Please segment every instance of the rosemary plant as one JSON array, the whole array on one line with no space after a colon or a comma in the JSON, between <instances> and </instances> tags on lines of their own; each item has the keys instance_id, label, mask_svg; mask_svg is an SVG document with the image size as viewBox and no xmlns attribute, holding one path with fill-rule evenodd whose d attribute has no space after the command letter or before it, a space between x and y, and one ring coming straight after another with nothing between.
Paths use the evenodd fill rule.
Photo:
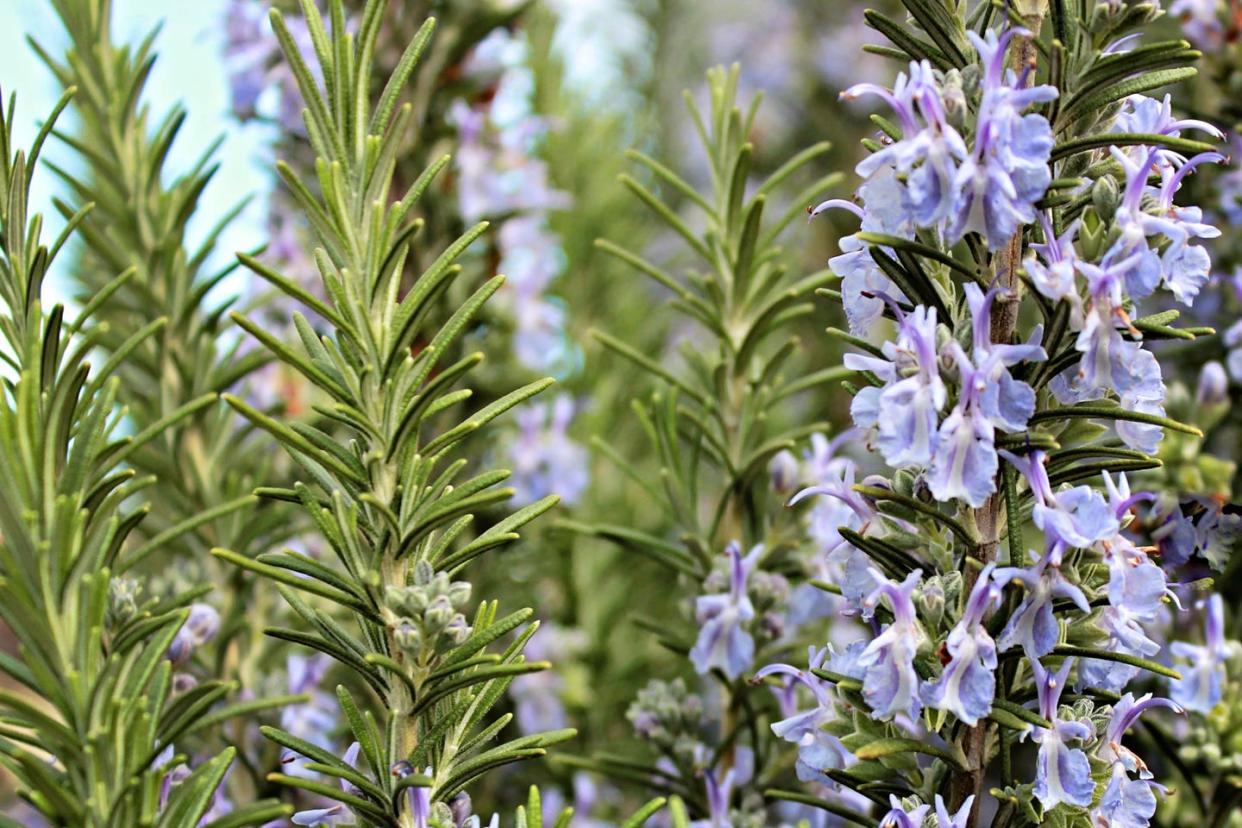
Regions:
<instances>
[{"instance_id":1,"label":"rosemary plant","mask_svg":"<svg viewBox=\"0 0 1242 828\"><path fill-rule=\"evenodd\" d=\"M856 201L828 200L813 212L842 208L860 217L862 228L832 261L856 348L845 364L863 373L850 414L891 474L851 486L844 480L804 492L851 506L834 558L847 611L870 621L873 635L840 653L816 652L806 668L774 664L759 675L788 675L813 692L820 725L799 745L804 761L832 758L823 780L887 806L886 822L917 825L934 806L941 826L1032 824L1147 825L1157 809L1156 786L1126 739L1142 712L1158 707L1205 712L1213 700L1225 668L1219 602L1208 603L1208 648L1177 641L1159 661L1158 623L1186 565L1210 563L1208 533L1179 550L1144 542L1146 515L1132 515L1154 495L1131 492L1125 475L1160 467L1156 453L1166 430L1202 436L1197 427L1166 417L1164 380L1149 342L1209 335L1211 328L1175 327L1176 309L1139 316L1138 303L1192 302L1209 277L1209 257L1199 240L1217 235L1196 206L1174 202L1182 182L1198 166L1223 160L1213 147L1182 133L1220 134L1206 122L1175 117L1170 106L1141 94L1192 76L1197 53L1182 40L1133 45L1159 13L1157 5L1031 0L1001 7L904 0L908 24L868 11L867 21L896 45L878 51L910 62L891 90L862 82L843 96L878 95L895 117L873 116L881 133L856 171L865 178ZM1037 742L1034 778L1014 756L1021 740ZM1172 701L1138 693L1156 677L1169 678ZM1201 583L1180 588L1182 602L1203 608ZM1173 766L1166 739L1139 744ZM792 718L777 726L793 741L805 734ZM836 738L834 755L813 752L823 738ZM1028 551L1031 523L1044 543Z\"/></svg>"},{"instance_id":2,"label":"rosemary plant","mask_svg":"<svg viewBox=\"0 0 1242 828\"><path fill-rule=\"evenodd\" d=\"M828 424L792 425L792 397L850 374L843 367L804 373L798 367L800 342L787 334L789 324L813 312L813 294L833 279L827 270L799 278L790 275L777 240L812 195L839 180L834 174L813 182L771 221L764 212L782 184L829 149L825 142L807 149L758 184L751 185L753 146L747 141L761 101L757 97L743 113L736 103L739 67L709 71L710 113L705 121L688 93L686 99L710 170L712 191L705 197L668 167L636 151L629 154L669 196L682 199L705 225L698 233L648 186L627 175L620 179L686 246L696 266L683 280L611 240L596 243L672 293L671 306L702 329L702 337L681 348L682 368L647 355L610 333L596 332L598 342L643 369L662 387L649 399L632 405L659 463L659 475L645 474L602 439L596 446L662 510L658 533L602 522L564 522L567 527L612 541L661 563L697 593L698 637L684 638L673 616L641 619L665 647L685 657L710 686L689 693L683 682L652 682L631 706L629 716L640 734L677 773L652 767L641 777L656 789L683 797L691 812L721 825L730 819L729 787L770 782L783 763L764 727L769 692L748 683L750 669L792 644L769 611L784 600L788 578L806 580L808 563L798 524L771 489L768 470L772 459ZM601 754L581 764L632 780L643 766L627 758ZM700 694L719 694L719 708L704 713ZM753 815L756 797L744 793L741 800Z\"/></svg>"},{"instance_id":3,"label":"rosemary plant","mask_svg":"<svg viewBox=\"0 0 1242 828\"><path fill-rule=\"evenodd\" d=\"M173 745L227 719L233 711L218 706L233 686L213 679L188 689L174 687L175 649L190 649L195 635L209 636L190 605L211 589L203 587L165 598L147 597L127 574L126 543L147 512L126 503L156 481L128 466L134 454L190 413L182 409L127 437L118 432L126 410L118 408L120 360L164 327L165 318L127 335L112 357L91 368L91 350L109 333L106 324L86 325L103 303L136 276L131 267L101 285L101 292L70 321L60 305L45 313L40 299L48 270L90 208L71 213L65 231L48 247L41 242L42 217L29 213L29 189L42 146L71 93L66 93L27 152L11 146L14 100L0 119L0 284L6 372L0 403L0 566L0 612L17 643L18 653L0 658L0 668L14 686L0 690L4 719L0 758L19 783L21 796L50 824L61 826L240 826L264 823L291 811L277 802L250 803L221 822L208 816L215 792L234 757L232 747L205 760L172 788L170 774L186 759ZM0 825L19 826L16 820L0 816Z\"/></svg>"},{"instance_id":4,"label":"rosemary plant","mask_svg":"<svg viewBox=\"0 0 1242 828\"><path fill-rule=\"evenodd\" d=\"M216 555L273 579L306 629L269 629L270 634L325 653L350 669L366 696L342 686L336 691L355 744L343 758L274 727L263 730L269 738L310 761L306 768L341 780L341 787L301 777L276 775L276 781L335 800L337 804L301 814L303 825L348 814L365 825L402 827L458 824L450 804L476 778L501 765L544 755L547 747L574 735L572 730L533 734L492 745L512 716L490 717L512 678L549 667L525 661L521 651L536 629L529 608L500 616L497 601L483 601L468 619L471 585L455 578L476 558L517 538L516 530L554 505L556 496L544 497L470 536L474 510L508 500L513 490L498 487L509 472L484 470L458 482L469 461L453 456L462 441L551 382L533 382L448 425L442 424L472 393L455 387L483 358L475 352L446 365L442 358L504 277L489 279L434 333L425 330L435 303L462 269L456 262L487 225L475 225L434 259L406 291L401 286L407 253L422 224L412 211L449 158L439 158L396 199L390 197L396 151L411 122L412 107L399 101L435 28L428 20L409 44L374 107L368 100L375 44L386 3L372 0L360 15L355 34L347 31L342 3L331 2L328 22L310 1L302 4L323 86L318 85L277 10L270 17L305 103L305 129L317 156L316 192L286 165L280 173L313 227L325 301L247 255L245 265L322 318L330 331L321 336L300 313L294 316L301 343L293 348L237 313L234 320L324 393L317 410L341 435L308 424L280 422L233 395L225 400L280 441L311 481L288 488L259 489L260 496L301 503L341 565L337 568L293 551L263 554L253 560L221 548Z\"/></svg>"},{"instance_id":5,"label":"rosemary plant","mask_svg":"<svg viewBox=\"0 0 1242 828\"><path fill-rule=\"evenodd\" d=\"M73 273L82 302L101 293L108 274L133 266L135 275L99 304L96 316L111 332L99 336L99 347L121 356L122 399L136 428L144 428L176 410L187 412L180 425L134 453L131 462L141 471L159 476L162 485L145 494L151 507L145 542L126 552L135 563L156 552L202 568L213 545L227 545L247 554L288 537L297 526L280 507L256 508L251 491L259 478L270 480L277 473L267 452L238 449L250 438L227 406L218 402L218 393L235 387L268 358L261 350L239 351L240 340L222 339L224 315L230 302L212 303L213 291L237 268L236 262L212 272L219 236L245 205L239 204L218 220L197 247L190 248L186 229L218 167L212 159L221 139L214 141L190 170L172 179L166 163L187 115L181 106L174 107L153 125L143 92L155 63L155 30L134 48L112 41L110 0L57 0L53 3L70 45L61 60L31 41L61 84L79 89L72 106L79 123L76 133L57 132L82 161L82 172L55 171L78 199L96 205L79 227L84 246ZM119 351L129 332L147 327L153 332L127 352ZM232 584L239 604L246 603L244 583ZM70 207L59 202L61 214L70 215Z\"/></svg>"}]
</instances>

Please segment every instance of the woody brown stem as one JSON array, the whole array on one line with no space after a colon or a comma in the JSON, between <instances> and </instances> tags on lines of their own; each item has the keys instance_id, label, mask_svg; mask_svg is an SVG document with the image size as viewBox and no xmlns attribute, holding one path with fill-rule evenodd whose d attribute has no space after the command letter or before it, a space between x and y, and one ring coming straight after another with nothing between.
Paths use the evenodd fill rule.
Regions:
<instances>
[{"instance_id":1,"label":"woody brown stem","mask_svg":"<svg viewBox=\"0 0 1242 828\"><path fill-rule=\"evenodd\" d=\"M1018 275L1022 257L1024 228L1019 228L993 258L997 286L1002 290L992 303L990 315L991 338L994 343L1010 343L1015 334L1023 285ZM960 744L967 759L967 768L953 773L950 792L953 808L957 809L972 795L976 797L966 828L975 828L980 810L980 799L987 763L987 723L982 721L963 731ZM980 508L973 510L973 517L981 543L969 553L983 565L995 560L1005 525L1005 514L1001 475L998 470L995 492ZM1025 27L1032 33L1031 37L1019 35L1011 42L1010 65L1021 80L1025 68L1036 61L1036 50L1032 37L1037 36L1043 20L1042 8L1023 16ZM980 567L965 565L963 569L963 596L969 595L977 580ZM1034 72L1025 74L1028 81Z\"/></svg>"}]
</instances>

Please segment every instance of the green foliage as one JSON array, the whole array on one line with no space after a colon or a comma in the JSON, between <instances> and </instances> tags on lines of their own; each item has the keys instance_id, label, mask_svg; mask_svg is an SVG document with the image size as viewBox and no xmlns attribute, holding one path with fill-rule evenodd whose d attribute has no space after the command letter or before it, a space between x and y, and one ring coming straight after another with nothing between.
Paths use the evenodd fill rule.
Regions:
<instances>
[{"instance_id":1,"label":"green foliage","mask_svg":"<svg viewBox=\"0 0 1242 828\"><path fill-rule=\"evenodd\" d=\"M200 765L161 803L161 783L181 757L172 756L171 745L211 722L201 714L231 691L229 683L212 680L174 694L169 648L201 591L144 600L124 573L123 548L147 512L126 503L156 481L126 464L161 428L122 438L116 359L103 362L94 377L87 357L108 331L106 323L86 326L92 306L70 323L60 305L45 313L40 298L46 270L87 211L74 212L65 231L49 248L41 242L42 217L29 214L29 188L42 143L71 94L67 92L28 152L11 147L14 101L0 115L0 288L6 371L0 410L0 613L18 643L18 655L0 657L0 668L17 687L0 691L3 714L0 761L20 782L22 795L55 826L198 826L234 754L231 748ZM234 825L247 825L288 812L284 807L266 801L246 810ZM165 326L162 318L126 336L115 352L132 352ZM113 295L135 276L131 268L100 285L104 295Z\"/></svg>"},{"instance_id":2,"label":"green foliage","mask_svg":"<svg viewBox=\"0 0 1242 828\"><path fill-rule=\"evenodd\" d=\"M113 356L121 383L120 398L137 430L148 429L168 417L192 409L182 421L134 451L128 461L142 473L156 475L162 483L143 494L151 510L128 557L134 561L151 554L175 558L201 572L212 546L225 545L250 555L293 534L299 527L281 503L257 508L250 492L256 483L281 473L270 453L251 449L251 433L216 396L240 382L270 359L259 349L241 350L242 338L223 338L229 301L215 301L216 290L238 265L217 266L217 241L245 203L223 215L195 248L190 245L186 230L218 168L214 156L221 139L214 141L189 170L173 178L166 166L187 114L180 105L156 119L144 101L144 88L156 62L154 30L135 48L112 42L110 0L54 0L53 5L68 37L69 48L59 60L37 43L31 43L62 85L79 89L72 104L79 124L75 132L55 132L77 155L83 171L52 168L77 199L96 206L80 223L81 253L72 270L79 301L94 305L96 347ZM110 275L132 267L132 277L109 291ZM140 341L130 342L129 333L158 323L167 320ZM244 605L248 594L241 582L234 584L237 603ZM57 200L58 210L68 218L72 208Z\"/></svg>"},{"instance_id":3,"label":"green foliage","mask_svg":"<svg viewBox=\"0 0 1242 828\"><path fill-rule=\"evenodd\" d=\"M706 228L698 234L649 187L626 175L621 182L678 235L696 258L696 268L682 279L611 241L599 240L598 246L673 293L672 308L702 326L710 345L681 349L686 369L678 371L607 333L596 333L599 342L660 380L668 389L655 395L649 404L635 404L635 411L660 461L660 488L606 445L602 449L665 510L665 517L681 531L683 548L608 525L578 528L620 541L686 574L707 575L714 554L731 538L754 544L766 538L769 511L764 507L767 465L773 456L827 424L820 422L788 428L778 414L791 396L849 374L839 369L801 375L793 366L800 347L796 338L780 339L792 322L813 313L812 296L834 277L825 270L800 278L790 275L776 239L814 195L840 178L834 173L810 184L775 221L765 221L765 208L774 191L798 170L829 150L823 143L801 153L767 178L747 197L753 149L747 138L760 104L756 99L744 115L735 102L740 69L716 69L708 74L711 98L710 121L705 121L687 94L687 103L711 171L712 193L705 198L673 171L637 151L630 154L662 186L684 198L701 212ZM708 515L699 513L700 493L715 506Z\"/></svg>"},{"instance_id":4,"label":"green foliage","mask_svg":"<svg viewBox=\"0 0 1242 828\"><path fill-rule=\"evenodd\" d=\"M312 225L325 298L314 298L271 269L243 256L245 265L327 321L331 332L322 336L301 313L294 316L300 343L288 347L237 313L237 322L324 393L321 424L283 422L228 394L228 404L279 440L309 480L289 488L262 489L260 495L300 503L338 561L339 569L291 551L264 554L253 560L223 549L216 555L273 579L306 629L270 629L269 634L325 652L350 668L371 691L364 698L341 686L337 696L362 757L356 769L281 730L264 729L269 738L313 760L311 768L349 782L349 789L278 774L275 781L336 799L369 825L406 826L423 786L436 801L449 798L494 767L543 755L547 747L572 735L572 730L541 734L491 744L511 717L491 715L513 677L548 666L524 661L521 650L535 629L528 609L500 617L497 602L484 600L468 623L461 613L470 585L448 580L476 557L517 538L516 530L554 505L554 496L530 505L469 536L475 511L508 500L504 471L481 471L461 480L469 462L457 456L464 440L549 383L533 382L461 417L453 414L472 393L456 386L483 358L479 353L448 361L462 332L502 282L502 276L487 280L435 330L435 306L463 269L456 261L487 226L480 223L453 242L407 286L402 278L423 221L413 215L421 197L447 160L439 159L394 199L391 195L398 146L411 126L412 106L398 102L431 38L435 23L428 21L406 47L376 106L369 103L375 45L386 3L368 2L354 34L347 33L342 5L332 2L327 22L310 2L303 3L323 87L296 48L279 11L270 17L306 102L305 124L316 158L314 182L306 182L286 164L279 168L286 185ZM341 623L352 616L356 632Z\"/></svg>"}]
</instances>

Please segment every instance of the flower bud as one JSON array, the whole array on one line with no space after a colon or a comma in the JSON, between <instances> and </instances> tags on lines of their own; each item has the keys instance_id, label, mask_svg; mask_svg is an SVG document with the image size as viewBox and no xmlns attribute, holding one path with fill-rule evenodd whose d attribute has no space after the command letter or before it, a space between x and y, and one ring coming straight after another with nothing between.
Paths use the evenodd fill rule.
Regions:
<instances>
[{"instance_id":1,"label":"flower bud","mask_svg":"<svg viewBox=\"0 0 1242 828\"><path fill-rule=\"evenodd\" d=\"M445 629L454 616L455 612L447 596L438 596L432 601L423 614L425 627L430 634L434 635Z\"/></svg>"},{"instance_id":2,"label":"flower bud","mask_svg":"<svg viewBox=\"0 0 1242 828\"><path fill-rule=\"evenodd\" d=\"M422 650L423 636L415 624L409 619L401 619L394 630L393 636L396 643L405 653L416 654Z\"/></svg>"},{"instance_id":3,"label":"flower bud","mask_svg":"<svg viewBox=\"0 0 1242 828\"><path fill-rule=\"evenodd\" d=\"M431 583L435 575L434 569L430 563L424 560L420 560L415 565L413 573L414 584L418 586L426 586Z\"/></svg>"},{"instance_id":4,"label":"flower bud","mask_svg":"<svg viewBox=\"0 0 1242 828\"><path fill-rule=\"evenodd\" d=\"M1223 365L1217 361L1210 361L1203 365L1199 375L1196 397L1196 402L1201 406L1217 406L1227 402L1229 380Z\"/></svg>"},{"instance_id":5,"label":"flower bud","mask_svg":"<svg viewBox=\"0 0 1242 828\"><path fill-rule=\"evenodd\" d=\"M107 624L111 627L120 626L133 617L137 610L137 603L141 590L141 584L134 579L118 577L111 580L109 584L109 605L107 613Z\"/></svg>"},{"instance_id":6,"label":"flower bud","mask_svg":"<svg viewBox=\"0 0 1242 828\"><path fill-rule=\"evenodd\" d=\"M785 494L791 491L797 483L798 475L798 462L792 453L787 450L782 450L772 457L768 467L772 487L777 493Z\"/></svg>"},{"instance_id":7,"label":"flower bud","mask_svg":"<svg viewBox=\"0 0 1242 828\"><path fill-rule=\"evenodd\" d=\"M472 631L472 627L467 622L464 615L457 613L446 626L443 633L453 645L458 645L464 642L469 636Z\"/></svg>"},{"instance_id":8,"label":"flower bud","mask_svg":"<svg viewBox=\"0 0 1242 828\"><path fill-rule=\"evenodd\" d=\"M220 621L219 613L212 607L206 604L193 604L183 628L191 635L193 646L199 647L209 642L218 632Z\"/></svg>"},{"instance_id":9,"label":"flower bud","mask_svg":"<svg viewBox=\"0 0 1242 828\"><path fill-rule=\"evenodd\" d=\"M460 610L469 602L472 591L472 587L471 583L464 581L455 581L450 584L447 593L450 602L454 608Z\"/></svg>"},{"instance_id":10,"label":"flower bud","mask_svg":"<svg viewBox=\"0 0 1242 828\"><path fill-rule=\"evenodd\" d=\"M1111 219L1116 213L1120 199L1119 189L1116 180L1109 176L1102 176L1095 181L1091 193L1093 206L1100 218L1106 221Z\"/></svg>"}]
</instances>

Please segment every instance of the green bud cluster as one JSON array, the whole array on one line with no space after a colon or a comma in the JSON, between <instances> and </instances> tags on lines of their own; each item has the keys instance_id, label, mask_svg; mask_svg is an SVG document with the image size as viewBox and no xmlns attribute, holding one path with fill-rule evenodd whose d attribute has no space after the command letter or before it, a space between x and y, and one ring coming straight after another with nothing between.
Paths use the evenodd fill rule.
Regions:
<instances>
[{"instance_id":1,"label":"green bud cluster","mask_svg":"<svg viewBox=\"0 0 1242 828\"><path fill-rule=\"evenodd\" d=\"M384 604L394 617L391 623L394 640L406 656L416 663L425 664L444 648L459 645L470 635L472 628L462 611L471 597L471 583L463 581L451 581L447 573L434 571L433 566L421 560L414 568L412 583L404 587L388 586L385 591Z\"/></svg>"}]
</instances>

